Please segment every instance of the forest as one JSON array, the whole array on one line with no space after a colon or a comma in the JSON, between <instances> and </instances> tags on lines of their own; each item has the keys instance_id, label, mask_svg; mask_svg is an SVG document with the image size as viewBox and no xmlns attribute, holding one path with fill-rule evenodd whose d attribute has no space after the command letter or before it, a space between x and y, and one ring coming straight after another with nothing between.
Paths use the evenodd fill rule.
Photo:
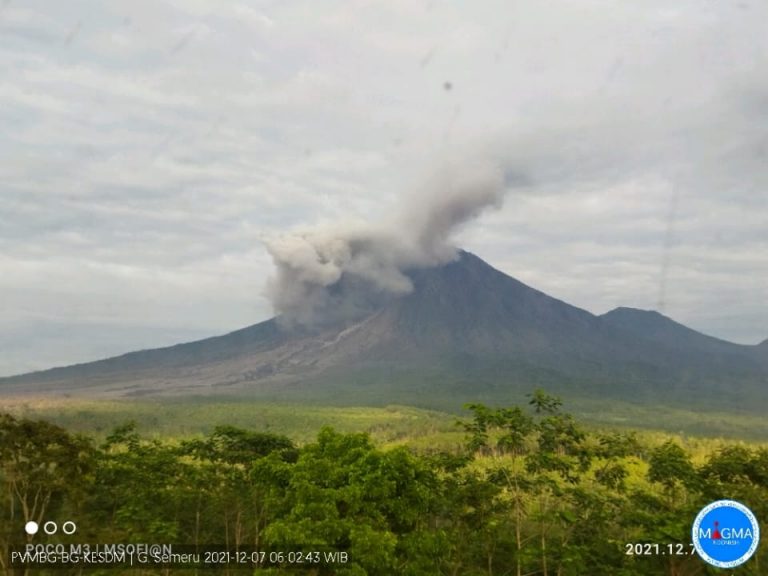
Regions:
<instances>
[{"instance_id":1,"label":"forest","mask_svg":"<svg viewBox=\"0 0 768 576\"><path fill-rule=\"evenodd\" d=\"M567 413L558 398L539 390L530 394L527 403L511 407L467 406L468 415L455 423L461 439L452 446L409 445L381 446L366 432L340 432L324 426L312 440L300 442L274 432L220 424L204 435L185 437L146 437L130 422L101 435L74 432L47 420L9 413L0 414L0 569L7 574L172 573L181 567L58 567L54 569L11 565L11 552L28 543L165 543L191 550L261 550L267 553L264 563L207 565L185 568L185 574L230 573L333 575L698 576L728 573L757 576L768 572L764 545L745 565L728 572L708 566L692 551L690 532L694 517L704 505L724 497L749 505L759 520L768 517L768 448L731 440L694 454L672 436L653 441L633 431L594 428ZM27 520L77 523L76 533L27 536L23 528ZM311 552L345 552L345 562L311 561Z\"/></svg>"}]
</instances>

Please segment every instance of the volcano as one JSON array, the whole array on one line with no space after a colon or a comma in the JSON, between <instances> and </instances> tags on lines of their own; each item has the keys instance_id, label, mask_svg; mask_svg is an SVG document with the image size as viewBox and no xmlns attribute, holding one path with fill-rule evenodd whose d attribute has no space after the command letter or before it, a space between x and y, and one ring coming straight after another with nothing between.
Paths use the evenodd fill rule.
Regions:
<instances>
[{"instance_id":1,"label":"volcano","mask_svg":"<svg viewBox=\"0 0 768 576\"><path fill-rule=\"evenodd\" d=\"M225 335L159 349L143 350L103 360L0 379L0 392L7 394L60 394L119 397L202 395L238 395L264 399L324 401L338 403L412 404L433 407L458 406L467 401L505 402L538 387L572 397L614 398L625 401L765 410L768 385L766 343L756 346L734 344L698 333L656 312L621 307L600 317L544 294L491 267L477 256L462 251L451 263L407 272L414 288L409 294L390 298L356 318L312 327L288 326L277 317Z\"/></svg>"}]
</instances>

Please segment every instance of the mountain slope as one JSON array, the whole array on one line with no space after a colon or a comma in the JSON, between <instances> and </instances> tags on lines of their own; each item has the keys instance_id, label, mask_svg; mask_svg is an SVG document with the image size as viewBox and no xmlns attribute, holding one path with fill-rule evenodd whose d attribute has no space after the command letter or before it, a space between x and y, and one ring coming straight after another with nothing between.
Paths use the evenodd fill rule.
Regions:
<instances>
[{"instance_id":1,"label":"mountain slope","mask_svg":"<svg viewBox=\"0 0 768 576\"><path fill-rule=\"evenodd\" d=\"M599 317L549 296L502 273L470 253L462 252L457 260L441 267L409 271L415 289L408 295L390 300L356 320L313 328L285 327L277 318L221 336L160 349L142 351L100 361L0 379L0 389L6 393L45 392L123 396L204 394L241 394L273 398L343 402L410 403L435 406L477 400L501 402L539 386L570 396L608 397L647 402L745 406L765 405L768 371L762 347L741 346L705 336L656 313L621 308Z\"/></svg>"},{"instance_id":2,"label":"mountain slope","mask_svg":"<svg viewBox=\"0 0 768 576\"><path fill-rule=\"evenodd\" d=\"M648 311L625 307L619 307L599 317L610 325L676 349L696 350L708 352L723 353L748 353L750 348L706 335L689 328L655 311Z\"/></svg>"},{"instance_id":3,"label":"mountain slope","mask_svg":"<svg viewBox=\"0 0 768 576\"><path fill-rule=\"evenodd\" d=\"M765 371L765 356L761 350L761 345L753 346L740 345L706 335L691 329L655 311L649 311L620 307L601 316L602 320L616 329L636 335L644 339L664 346L667 351L674 353L680 363L694 365L700 364L725 376L751 372L758 374Z\"/></svg>"}]
</instances>

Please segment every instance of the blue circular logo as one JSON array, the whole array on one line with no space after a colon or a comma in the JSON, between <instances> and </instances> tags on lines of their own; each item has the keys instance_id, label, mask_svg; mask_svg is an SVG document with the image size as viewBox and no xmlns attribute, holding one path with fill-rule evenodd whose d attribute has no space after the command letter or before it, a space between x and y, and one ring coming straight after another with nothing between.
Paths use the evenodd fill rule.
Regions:
<instances>
[{"instance_id":1,"label":"blue circular logo","mask_svg":"<svg viewBox=\"0 0 768 576\"><path fill-rule=\"evenodd\" d=\"M711 565L722 568L733 568L746 562L756 551L759 541L759 526L756 518L750 509L738 502L731 500L719 500L708 505L699 512L692 526L692 541L697 552L702 559Z\"/></svg>"}]
</instances>

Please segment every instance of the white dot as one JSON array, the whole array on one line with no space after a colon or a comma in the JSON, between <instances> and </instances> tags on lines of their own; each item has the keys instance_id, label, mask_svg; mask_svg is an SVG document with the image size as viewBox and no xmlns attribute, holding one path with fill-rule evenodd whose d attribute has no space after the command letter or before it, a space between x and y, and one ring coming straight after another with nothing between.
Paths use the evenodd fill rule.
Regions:
<instances>
[{"instance_id":1,"label":"white dot","mask_svg":"<svg viewBox=\"0 0 768 576\"><path fill-rule=\"evenodd\" d=\"M37 523L33 521L28 521L25 526L25 530L28 535L33 535L37 533L39 528L38 524Z\"/></svg>"}]
</instances>

